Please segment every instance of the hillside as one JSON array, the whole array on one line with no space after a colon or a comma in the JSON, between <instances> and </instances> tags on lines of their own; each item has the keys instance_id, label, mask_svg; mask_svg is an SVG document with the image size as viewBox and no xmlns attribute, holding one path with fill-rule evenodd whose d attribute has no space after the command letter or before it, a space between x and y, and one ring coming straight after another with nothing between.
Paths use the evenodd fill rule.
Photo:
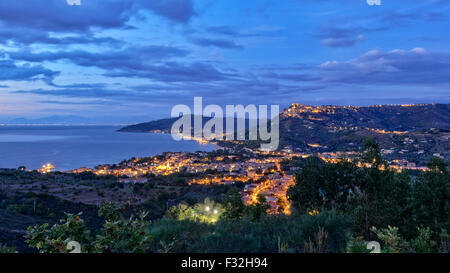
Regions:
<instances>
[{"instance_id":1,"label":"hillside","mask_svg":"<svg viewBox=\"0 0 450 273\"><path fill-rule=\"evenodd\" d=\"M445 158L449 158L450 143L449 139L450 133L450 104L387 105L380 105L364 107L346 106L310 106L298 104L294 104L280 112L280 149L287 147L294 150L310 152L333 151L347 151L358 150L362 142L368 137L374 137L380 144L388 158L403 158L419 163L426 161L429 157L435 154ZM127 132L169 132L172 124L177 118L171 118L123 127L120 131ZM204 117L204 122L209 119Z\"/></svg>"},{"instance_id":2,"label":"hillside","mask_svg":"<svg viewBox=\"0 0 450 273\"><path fill-rule=\"evenodd\" d=\"M178 118L167 118L169 119L164 119L158 120L142 123L132 125L124 127L119 130L121 132L148 132L159 131L168 133L169 132L172 125Z\"/></svg>"},{"instance_id":3,"label":"hillside","mask_svg":"<svg viewBox=\"0 0 450 273\"><path fill-rule=\"evenodd\" d=\"M318 106L318 107L293 104L282 112L280 116L280 141L283 146L290 145L295 148L300 148L312 151L346 151L357 150L366 137L374 137L385 151L385 155L390 159L399 158L406 159L418 163L422 163L435 153L448 159L450 146L449 138L450 120L450 109L449 104L394 105L381 105L366 107L342 106Z\"/></svg>"},{"instance_id":4,"label":"hillside","mask_svg":"<svg viewBox=\"0 0 450 273\"><path fill-rule=\"evenodd\" d=\"M316 107L297 104L293 104L281 113L281 118L285 121L292 118L306 120L327 127L360 127L375 128L388 131L413 131L419 129L437 128L440 129L450 130L450 104L431 104L409 105L381 105L365 107L343 106L320 106Z\"/></svg>"}]
</instances>

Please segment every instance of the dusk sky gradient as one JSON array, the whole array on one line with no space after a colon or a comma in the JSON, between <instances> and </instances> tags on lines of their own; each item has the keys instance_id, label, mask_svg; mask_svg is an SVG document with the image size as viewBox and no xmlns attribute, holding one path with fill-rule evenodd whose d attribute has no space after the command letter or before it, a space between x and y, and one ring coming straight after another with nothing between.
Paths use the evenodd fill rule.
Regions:
<instances>
[{"instance_id":1,"label":"dusk sky gradient","mask_svg":"<svg viewBox=\"0 0 450 273\"><path fill-rule=\"evenodd\" d=\"M105 123L112 122L133 123L168 117L173 106L177 104L193 104L193 96L202 96L205 104L279 104L281 109L293 103L312 104L365 105L411 103L450 103L450 0L382 0L382 6L370 6L363 0L137 0L81 0L81 6L69 6L65 0L0 0L0 124L19 117L31 119L57 115L69 115L85 117Z\"/></svg>"}]
</instances>

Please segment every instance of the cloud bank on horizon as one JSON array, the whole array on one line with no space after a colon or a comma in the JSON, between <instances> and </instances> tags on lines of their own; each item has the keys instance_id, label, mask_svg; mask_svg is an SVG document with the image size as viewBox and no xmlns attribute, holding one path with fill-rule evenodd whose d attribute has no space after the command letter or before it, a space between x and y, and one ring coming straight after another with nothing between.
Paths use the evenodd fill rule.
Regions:
<instances>
[{"instance_id":1,"label":"cloud bank on horizon","mask_svg":"<svg viewBox=\"0 0 450 273\"><path fill-rule=\"evenodd\" d=\"M282 108L293 102L308 104L351 104L358 105L435 102L450 103L450 31L450 0L416 0L382 1L382 6L369 6L365 0L332 1L328 0L246 0L83 0L79 1L55 0L24 0L18 1L0 0L0 122L17 117L35 118L51 115L78 115L91 118L111 116L111 123L116 116L160 118L169 116L172 106L178 104L193 104L193 96L202 96L205 103L226 104L280 104Z\"/></svg>"}]
</instances>

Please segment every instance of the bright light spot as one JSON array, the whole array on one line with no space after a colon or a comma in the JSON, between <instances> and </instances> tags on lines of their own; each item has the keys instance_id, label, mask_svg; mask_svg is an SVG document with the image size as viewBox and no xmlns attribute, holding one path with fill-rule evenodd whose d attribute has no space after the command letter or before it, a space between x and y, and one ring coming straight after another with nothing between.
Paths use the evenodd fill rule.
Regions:
<instances>
[{"instance_id":1,"label":"bright light spot","mask_svg":"<svg viewBox=\"0 0 450 273\"><path fill-rule=\"evenodd\" d=\"M214 212L215 215L216 213L217 215L218 211L216 208L213 212Z\"/></svg>"},{"instance_id":2,"label":"bright light spot","mask_svg":"<svg viewBox=\"0 0 450 273\"><path fill-rule=\"evenodd\" d=\"M206 206L205 209L205 211L209 212L210 211L210 207L208 206Z\"/></svg>"}]
</instances>

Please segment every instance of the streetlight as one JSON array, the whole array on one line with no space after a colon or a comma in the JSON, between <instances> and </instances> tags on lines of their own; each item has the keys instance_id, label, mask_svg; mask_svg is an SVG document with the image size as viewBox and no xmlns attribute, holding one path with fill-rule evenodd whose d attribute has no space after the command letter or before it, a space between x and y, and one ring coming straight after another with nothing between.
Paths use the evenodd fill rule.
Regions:
<instances>
[{"instance_id":1,"label":"streetlight","mask_svg":"<svg viewBox=\"0 0 450 273\"><path fill-rule=\"evenodd\" d=\"M215 208L213 212L215 213L213 214L215 214L219 213L218 212L217 208L216 210Z\"/></svg>"},{"instance_id":2,"label":"streetlight","mask_svg":"<svg viewBox=\"0 0 450 273\"><path fill-rule=\"evenodd\" d=\"M206 212L209 212L210 211L210 207L208 206L206 206L205 209Z\"/></svg>"}]
</instances>

